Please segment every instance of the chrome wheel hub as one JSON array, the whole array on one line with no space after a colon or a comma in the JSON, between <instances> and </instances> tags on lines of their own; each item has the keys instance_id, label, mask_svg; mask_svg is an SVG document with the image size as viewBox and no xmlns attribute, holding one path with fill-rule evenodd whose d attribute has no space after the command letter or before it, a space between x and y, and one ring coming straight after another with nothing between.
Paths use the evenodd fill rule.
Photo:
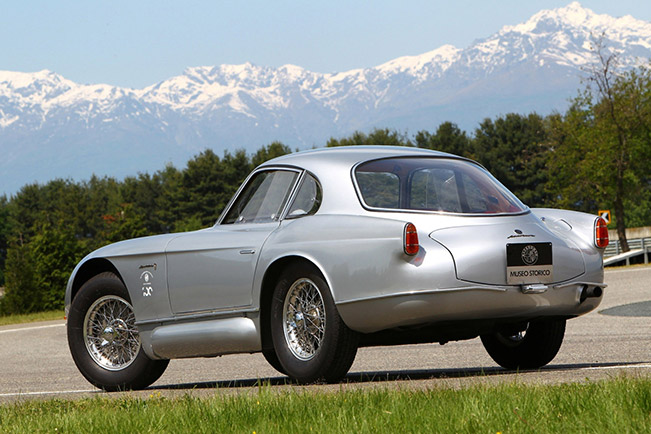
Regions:
<instances>
[{"instance_id":1,"label":"chrome wheel hub","mask_svg":"<svg viewBox=\"0 0 651 434\"><path fill-rule=\"evenodd\" d=\"M102 297L94 302L88 310L85 317L83 326L84 340L88 352L94 361L102 368L113 371L121 370L127 367L134 361L140 350L140 339L135 323L135 317L132 306L125 300L118 296L111 295Z\"/></svg>"},{"instance_id":2,"label":"chrome wheel hub","mask_svg":"<svg viewBox=\"0 0 651 434\"><path fill-rule=\"evenodd\" d=\"M283 328L285 340L292 354L299 359L305 361L312 359L318 352L325 334L326 316L324 302L316 284L307 278L301 278L292 284L286 295L283 307Z\"/></svg>"}]
</instances>

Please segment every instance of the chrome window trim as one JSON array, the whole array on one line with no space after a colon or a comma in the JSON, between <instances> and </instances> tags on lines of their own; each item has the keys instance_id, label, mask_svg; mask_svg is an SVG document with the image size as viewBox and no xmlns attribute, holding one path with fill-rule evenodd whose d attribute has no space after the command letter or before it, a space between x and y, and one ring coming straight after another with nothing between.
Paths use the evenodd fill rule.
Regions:
<instances>
[{"instance_id":1,"label":"chrome window trim","mask_svg":"<svg viewBox=\"0 0 651 434\"><path fill-rule=\"evenodd\" d=\"M282 220L288 204L292 197L295 191L297 183L302 179L303 169L292 166L276 165L272 166L266 166L257 168L250 173L240 185L237 191L233 195L227 205L222 212L214 226L218 226L224 224L223 221L242 192L252 178L259 173L266 171L278 171L280 170L298 173L297 178L291 188L288 197L288 199L283 207L283 209L279 215L278 222Z\"/></svg>"},{"instance_id":2,"label":"chrome window trim","mask_svg":"<svg viewBox=\"0 0 651 434\"><path fill-rule=\"evenodd\" d=\"M280 221L286 220L293 220L299 218L305 217L314 214L309 214L293 217L287 217L287 213L288 213L297 197L300 190L306 178L310 176L314 179L321 194L322 198L318 209L313 213L317 214L323 202L323 189L321 183L316 175L311 172L307 170L302 170L302 174L297 181L295 188L290 197L285 208L281 214Z\"/></svg>"}]
</instances>

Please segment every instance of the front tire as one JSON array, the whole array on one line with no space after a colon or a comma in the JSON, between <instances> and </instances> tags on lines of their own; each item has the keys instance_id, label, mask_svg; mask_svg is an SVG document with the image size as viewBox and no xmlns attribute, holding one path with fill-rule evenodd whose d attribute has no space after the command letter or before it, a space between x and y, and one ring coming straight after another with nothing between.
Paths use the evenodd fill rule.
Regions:
<instances>
[{"instance_id":1,"label":"front tire","mask_svg":"<svg viewBox=\"0 0 651 434\"><path fill-rule=\"evenodd\" d=\"M557 354L563 341L566 325L566 320L552 320L550 321L541 321L528 323L525 330L514 333L497 332L492 334L481 335L482 342L486 350L493 360L501 366L507 369L537 369L551 362Z\"/></svg>"},{"instance_id":2,"label":"front tire","mask_svg":"<svg viewBox=\"0 0 651 434\"><path fill-rule=\"evenodd\" d=\"M284 271L276 286L271 304L271 333L276 355L283 369L288 376L301 383L310 383L319 381L336 382L342 379L350 368L356 355L359 338L358 334L348 328L339 315L327 284L315 268L296 264L289 267Z\"/></svg>"},{"instance_id":3,"label":"front tire","mask_svg":"<svg viewBox=\"0 0 651 434\"><path fill-rule=\"evenodd\" d=\"M106 272L95 276L83 284L71 303L67 324L68 343L74 362L84 377L96 387L109 391L145 388L157 380L164 372L170 360L151 360L144 352L141 346L139 334L135 322L135 317L128 292L121 280L114 273Z\"/></svg>"}]
</instances>

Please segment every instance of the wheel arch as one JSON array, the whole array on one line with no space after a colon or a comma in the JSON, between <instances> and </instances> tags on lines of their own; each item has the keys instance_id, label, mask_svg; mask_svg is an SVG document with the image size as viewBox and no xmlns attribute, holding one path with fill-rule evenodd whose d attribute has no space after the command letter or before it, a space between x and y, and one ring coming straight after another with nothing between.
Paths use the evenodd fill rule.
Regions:
<instances>
[{"instance_id":1,"label":"wheel arch","mask_svg":"<svg viewBox=\"0 0 651 434\"><path fill-rule=\"evenodd\" d=\"M105 258L92 258L82 264L76 271L70 283L69 294L66 305L69 306L83 284L93 277L103 272L113 272L122 282L126 286L125 282L117 269L112 262Z\"/></svg>"},{"instance_id":2,"label":"wheel arch","mask_svg":"<svg viewBox=\"0 0 651 434\"><path fill-rule=\"evenodd\" d=\"M298 264L303 264L304 266L312 268L321 275L328 285L332 295L332 287L327 276L322 269L316 262L303 256L294 255L277 258L268 266L263 278L260 290L260 313L261 341L263 349L273 349L270 324L270 309L272 298L276 283L285 269L291 265Z\"/></svg>"}]
</instances>

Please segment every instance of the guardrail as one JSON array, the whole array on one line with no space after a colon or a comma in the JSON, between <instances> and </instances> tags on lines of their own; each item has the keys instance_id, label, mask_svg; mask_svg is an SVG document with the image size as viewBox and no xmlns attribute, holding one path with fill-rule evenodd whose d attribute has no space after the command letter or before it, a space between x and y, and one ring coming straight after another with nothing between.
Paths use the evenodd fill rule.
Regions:
<instances>
[{"instance_id":1,"label":"guardrail","mask_svg":"<svg viewBox=\"0 0 651 434\"><path fill-rule=\"evenodd\" d=\"M651 238L646 238L628 239L629 250L645 249L645 247L651 247ZM614 256L622 253L620 241L611 239L608 246L604 252L604 257Z\"/></svg>"},{"instance_id":2,"label":"guardrail","mask_svg":"<svg viewBox=\"0 0 651 434\"><path fill-rule=\"evenodd\" d=\"M604 252L604 265L613 265L617 263L625 261L626 265L630 265L630 258L643 254L644 264L649 264L649 257L651 250L651 238L635 238L637 239L627 239L630 251L622 254L621 245L619 240L611 240Z\"/></svg>"}]
</instances>

